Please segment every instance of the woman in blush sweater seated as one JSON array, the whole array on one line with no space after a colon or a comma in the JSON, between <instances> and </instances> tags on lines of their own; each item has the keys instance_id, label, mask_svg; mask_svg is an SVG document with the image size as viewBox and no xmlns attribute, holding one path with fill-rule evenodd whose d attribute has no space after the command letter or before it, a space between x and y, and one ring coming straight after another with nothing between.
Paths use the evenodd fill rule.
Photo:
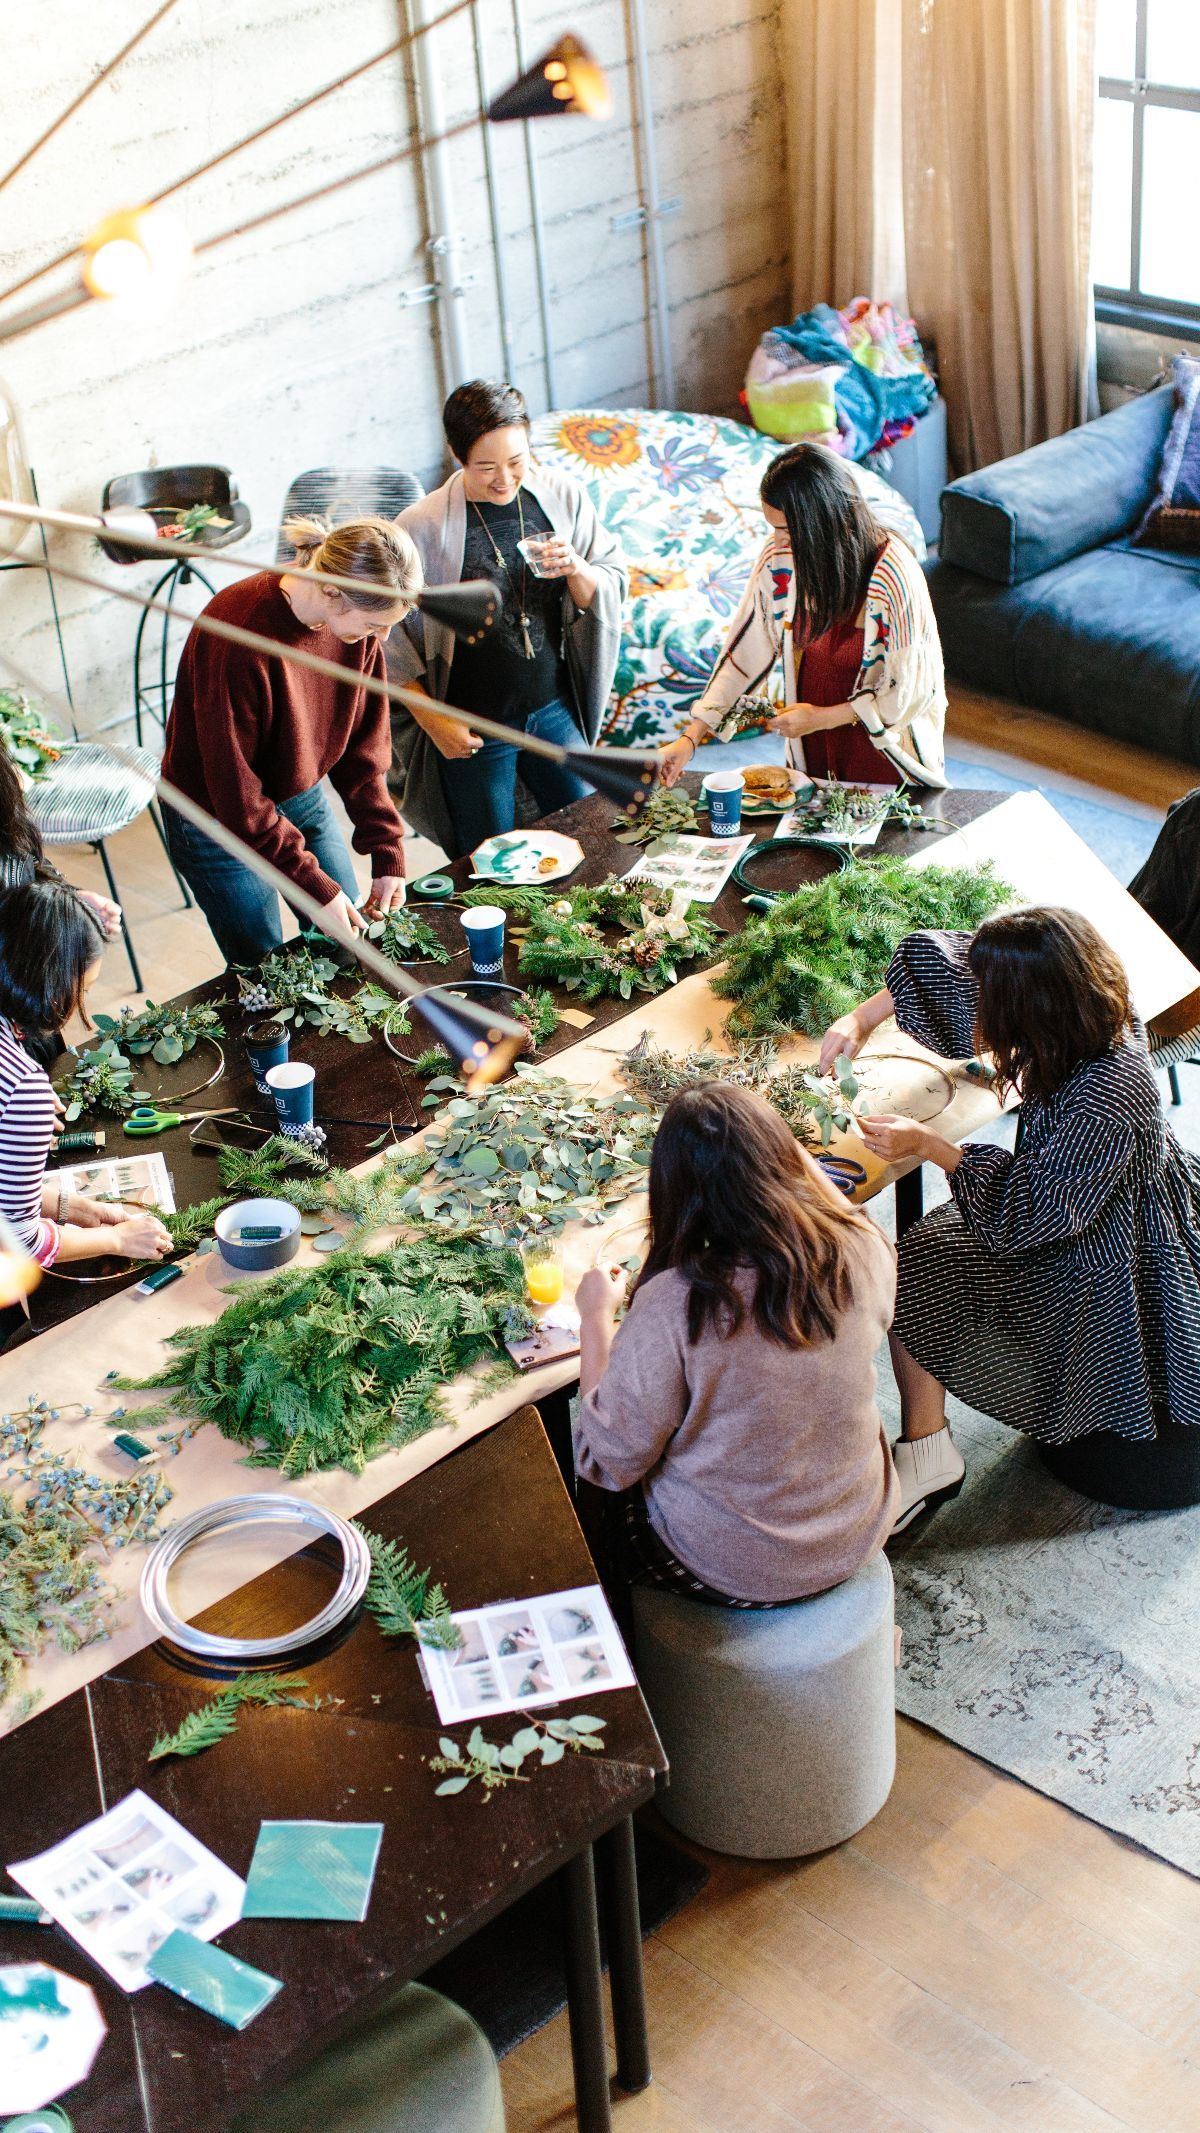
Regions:
<instances>
[{"instance_id":1,"label":"woman in blush sweater seated","mask_svg":"<svg viewBox=\"0 0 1200 2133\"><path fill-rule=\"evenodd\" d=\"M615 1589L633 1581L660 1585L709 1604L746 1608L781 1605L842 1583L879 1551L890 1533L899 1494L875 1399L875 1358L891 1322L896 1280L894 1250L869 1219L843 1201L768 1103L736 1085L712 1084L680 1093L668 1105L655 1141L649 1175L650 1243L627 1317L615 1327L625 1277L593 1268L580 1283L582 1399L575 1444L577 1474L604 1491L627 1492L615 1509L608 1567Z\"/></svg>"}]
</instances>

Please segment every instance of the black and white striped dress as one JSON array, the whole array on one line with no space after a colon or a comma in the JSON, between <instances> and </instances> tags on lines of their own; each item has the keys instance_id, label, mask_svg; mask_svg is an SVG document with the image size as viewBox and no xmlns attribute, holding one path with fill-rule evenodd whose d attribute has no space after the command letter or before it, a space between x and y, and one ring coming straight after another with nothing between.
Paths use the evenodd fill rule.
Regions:
<instances>
[{"instance_id":1,"label":"black and white striped dress","mask_svg":"<svg viewBox=\"0 0 1200 2133\"><path fill-rule=\"evenodd\" d=\"M1166 1122L1140 1025L1100 1060L1083 1063L1048 1101L1024 1100L1024 1142L1019 1156L992 1145L967 1144L949 1183L953 1199L914 1224L901 1241L895 1330L912 1355L957 1397L1006 1424L1052 1445L1101 1429L1143 1441L1155 1435L1155 1410L1179 1424L1200 1424L1200 1164L1179 1145ZM967 1058L973 1054L977 983L967 964L968 934L925 932L902 942L886 976L901 1030L944 1057Z\"/></svg>"},{"instance_id":2,"label":"black and white striped dress","mask_svg":"<svg viewBox=\"0 0 1200 2133\"><path fill-rule=\"evenodd\" d=\"M62 1237L57 1224L41 1215L43 1185L55 1118L51 1084L43 1068L32 1061L8 1023L0 1019L0 1209L24 1246L44 1265L53 1263Z\"/></svg>"}]
</instances>

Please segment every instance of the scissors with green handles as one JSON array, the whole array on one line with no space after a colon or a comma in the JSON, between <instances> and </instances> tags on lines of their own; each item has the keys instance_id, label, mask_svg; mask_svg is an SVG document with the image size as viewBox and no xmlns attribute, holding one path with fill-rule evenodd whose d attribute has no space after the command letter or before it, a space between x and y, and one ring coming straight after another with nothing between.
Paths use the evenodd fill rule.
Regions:
<instances>
[{"instance_id":1,"label":"scissors with green handles","mask_svg":"<svg viewBox=\"0 0 1200 2133\"><path fill-rule=\"evenodd\" d=\"M150 1137L192 1120L228 1116L237 1111L238 1107L232 1106L220 1109L189 1112L161 1111L153 1104L145 1103L135 1106L125 1121L124 1132L133 1137Z\"/></svg>"}]
</instances>

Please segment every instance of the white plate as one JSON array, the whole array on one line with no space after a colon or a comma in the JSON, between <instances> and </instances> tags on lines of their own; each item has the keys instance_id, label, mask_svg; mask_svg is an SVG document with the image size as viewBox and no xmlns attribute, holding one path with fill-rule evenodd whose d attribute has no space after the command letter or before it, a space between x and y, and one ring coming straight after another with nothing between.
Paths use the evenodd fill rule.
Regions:
<instances>
[{"instance_id":1,"label":"white plate","mask_svg":"<svg viewBox=\"0 0 1200 2133\"><path fill-rule=\"evenodd\" d=\"M566 877L577 869L584 857L582 846L573 838L537 827L490 837L471 854L475 879L505 884L543 884ZM542 861L552 859L555 864L543 866Z\"/></svg>"}]
</instances>

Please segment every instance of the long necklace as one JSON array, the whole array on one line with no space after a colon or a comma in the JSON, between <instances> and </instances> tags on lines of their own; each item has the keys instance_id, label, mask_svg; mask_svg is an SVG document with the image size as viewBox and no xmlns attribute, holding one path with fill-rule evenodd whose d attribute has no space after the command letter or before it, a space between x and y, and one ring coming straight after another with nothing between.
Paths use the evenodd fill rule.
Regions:
<instances>
[{"instance_id":1,"label":"long necklace","mask_svg":"<svg viewBox=\"0 0 1200 2133\"><path fill-rule=\"evenodd\" d=\"M531 660L535 654L530 632L530 618L527 611L527 564L522 554L521 593L518 601L517 590L507 562L478 504L471 499L484 532L493 550L497 564L503 571L511 592L518 605L518 622L521 632L523 656ZM526 536L519 488L517 496L520 537L522 543Z\"/></svg>"}]
</instances>

